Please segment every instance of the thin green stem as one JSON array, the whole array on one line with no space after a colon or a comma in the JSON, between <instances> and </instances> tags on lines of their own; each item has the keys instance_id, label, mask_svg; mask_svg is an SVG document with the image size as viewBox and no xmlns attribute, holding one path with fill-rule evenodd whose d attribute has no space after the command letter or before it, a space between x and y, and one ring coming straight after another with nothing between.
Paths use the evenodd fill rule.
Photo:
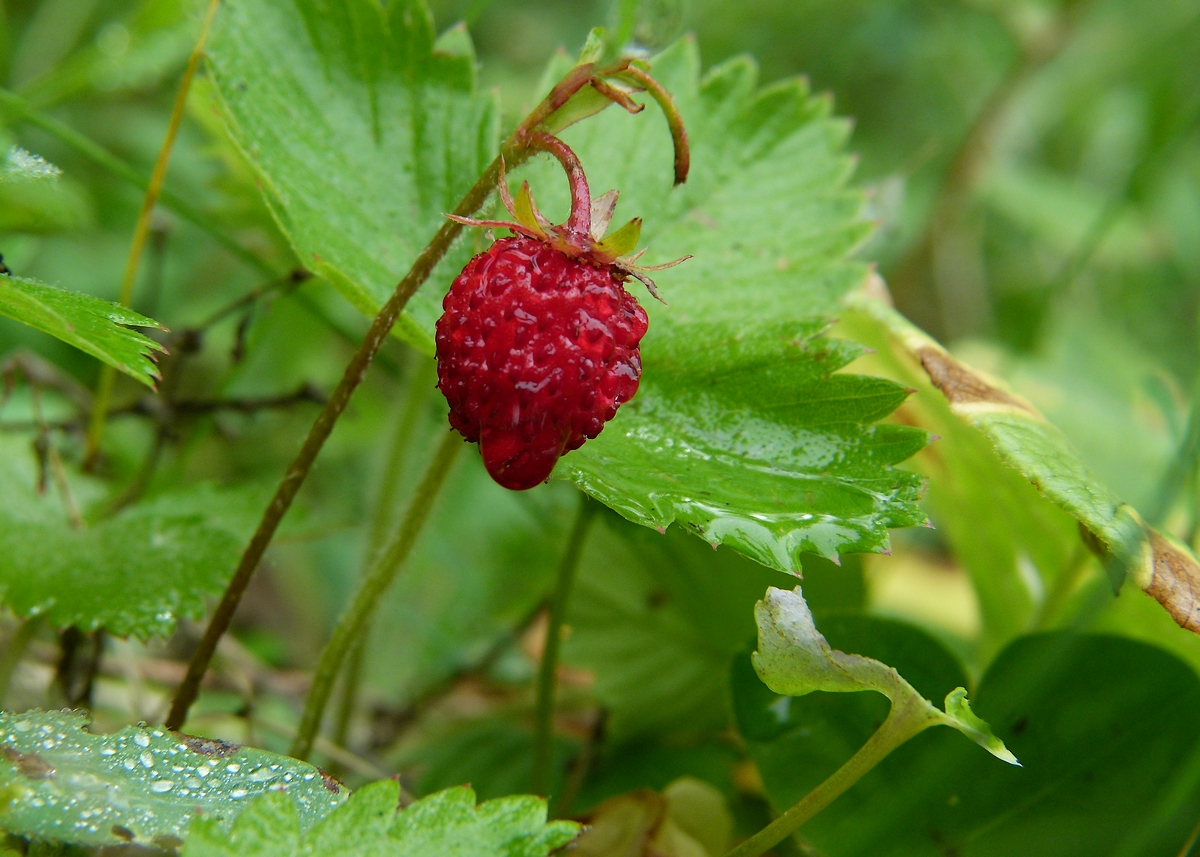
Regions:
<instances>
[{"instance_id":1,"label":"thin green stem","mask_svg":"<svg viewBox=\"0 0 1200 857\"><path fill-rule=\"evenodd\" d=\"M794 805L757 833L731 850L725 857L759 857L794 833L803 825L847 790L895 749L926 728L937 723L922 712L901 703L894 705L886 720L864 745L846 763Z\"/></svg>"},{"instance_id":2,"label":"thin green stem","mask_svg":"<svg viewBox=\"0 0 1200 857\"><path fill-rule=\"evenodd\" d=\"M40 628L43 620L40 616L33 616L22 621L5 647L4 651L0 658L0 708L4 705L12 676L23 657L28 646Z\"/></svg>"},{"instance_id":3,"label":"thin green stem","mask_svg":"<svg viewBox=\"0 0 1200 857\"><path fill-rule=\"evenodd\" d=\"M355 640L359 638L380 600L411 551L456 457L464 442L454 431L447 431L415 492L413 499L394 537L361 583L349 606L340 619L319 659L296 736L288 755L305 760L311 751L333 686L343 662Z\"/></svg>"},{"instance_id":4,"label":"thin green stem","mask_svg":"<svg viewBox=\"0 0 1200 857\"><path fill-rule=\"evenodd\" d=\"M566 609L589 526L595 514L596 506L586 495L581 495L581 504L559 565L554 590L551 596L545 642L537 679L535 711L535 738L531 789L534 794L545 794L548 787L552 757L553 717L555 704L556 672Z\"/></svg>"},{"instance_id":5,"label":"thin green stem","mask_svg":"<svg viewBox=\"0 0 1200 857\"><path fill-rule=\"evenodd\" d=\"M144 196L124 270L118 301L123 306L128 306L131 301L138 268L149 232L151 215L161 192L170 158L183 116L192 81L203 55L205 44L220 0L209 0L200 31L179 85L165 135ZM85 469L96 460L103 434L108 407L116 377L116 370L106 364L102 369L88 430L84 458Z\"/></svg>"},{"instance_id":6,"label":"thin green stem","mask_svg":"<svg viewBox=\"0 0 1200 857\"><path fill-rule=\"evenodd\" d=\"M417 425L419 424L435 380L432 363L422 360L413 370L409 379L409 388L400 406L400 410L378 487L363 566L365 574L383 547L395 516L399 493ZM356 704L364 664L365 644L369 636L369 622L355 641L343 673L334 731L333 742L344 747Z\"/></svg>"}]
</instances>

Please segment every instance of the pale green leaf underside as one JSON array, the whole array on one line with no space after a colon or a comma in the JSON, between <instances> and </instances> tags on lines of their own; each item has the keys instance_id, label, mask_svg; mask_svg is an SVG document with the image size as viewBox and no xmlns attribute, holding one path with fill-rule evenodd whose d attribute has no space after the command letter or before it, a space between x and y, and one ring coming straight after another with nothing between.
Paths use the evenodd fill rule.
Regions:
<instances>
[{"instance_id":1,"label":"pale green leaf underside","mask_svg":"<svg viewBox=\"0 0 1200 857\"><path fill-rule=\"evenodd\" d=\"M159 376L152 355L163 347L130 327L161 328L157 322L118 305L86 295L71 292L24 278L0 275L0 314L55 337L91 355L150 387Z\"/></svg>"},{"instance_id":2,"label":"pale green leaf underside","mask_svg":"<svg viewBox=\"0 0 1200 857\"><path fill-rule=\"evenodd\" d=\"M987 437L1002 461L1022 474L1043 494L1085 526L1129 572L1139 586L1159 601L1181 627L1200 633L1200 564L1190 550L1143 523L1137 512L1100 481L1059 429L1048 422L1036 409L952 357L942 347L892 309L861 293L849 297L850 305L885 327L929 376L934 385L947 397L952 413Z\"/></svg>"},{"instance_id":3,"label":"pale green leaf underside","mask_svg":"<svg viewBox=\"0 0 1200 857\"><path fill-rule=\"evenodd\" d=\"M315 0L230 0L223 4L207 55L230 132L259 174L269 205L304 265L327 279L362 311L373 316L452 209L485 169L498 148L498 120L493 96L475 92L475 62L464 34L458 31L435 45L429 11L417 0L380 4L363 0L332 4ZM400 333L431 352L431 331L449 281L471 255L471 244L454 248L426 286L411 299Z\"/></svg>"},{"instance_id":4,"label":"pale green leaf underside","mask_svg":"<svg viewBox=\"0 0 1200 857\"><path fill-rule=\"evenodd\" d=\"M277 793L291 804L297 823L309 827L345 801L345 789L309 764L254 748L241 748L155 729L127 727L112 735L94 735L84 731L86 715L73 712L0 713L0 793L5 801L0 813L0 828L13 835L84 846L118 846L128 843L167 848L179 845L199 812L207 813L210 827L230 822L257 794Z\"/></svg>"},{"instance_id":5,"label":"pale green leaf underside","mask_svg":"<svg viewBox=\"0 0 1200 857\"><path fill-rule=\"evenodd\" d=\"M258 799L239 817L228 834L217 823L204 819L196 824L183 852L184 857L356 857L361 854L388 857L544 857L575 839L580 826L570 821L546 822L546 801L532 796L511 796L476 805L474 792L468 787L452 788L429 796L398 812L399 787L395 781L385 780L362 787L346 803L306 833L302 828L295 805L286 794L271 794Z\"/></svg>"},{"instance_id":6,"label":"pale green leaf underside","mask_svg":"<svg viewBox=\"0 0 1200 857\"><path fill-rule=\"evenodd\" d=\"M19 616L43 616L57 628L76 626L87 632L101 627L118 636L136 635L141 638L170 635L180 617L198 619L204 614L206 597L221 592L237 560L260 501L260 491L221 491L205 485L151 499L78 531L70 525L52 480L41 494L31 445L11 437L0 443L0 582L0 601ZM77 501L93 486L84 480L72 484Z\"/></svg>"},{"instance_id":7,"label":"pale green leaf underside","mask_svg":"<svg viewBox=\"0 0 1200 857\"><path fill-rule=\"evenodd\" d=\"M892 668L874 659L834 650L816 628L799 586L790 592L771 587L755 611L759 632L758 650L751 655L754 667L763 682L774 692L790 696L803 696L816 691L837 693L875 691L891 699L893 713L914 718L928 725L952 726L999 758L1011 764L1018 764L1016 758L992 732L986 723L971 712L964 688L959 688L947 695L944 712L937 709Z\"/></svg>"}]
</instances>

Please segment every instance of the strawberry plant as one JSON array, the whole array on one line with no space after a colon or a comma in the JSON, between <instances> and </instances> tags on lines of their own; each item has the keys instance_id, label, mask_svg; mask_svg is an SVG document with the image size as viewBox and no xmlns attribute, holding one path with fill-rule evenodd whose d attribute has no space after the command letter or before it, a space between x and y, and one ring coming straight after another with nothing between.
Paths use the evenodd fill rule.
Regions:
<instances>
[{"instance_id":1,"label":"strawberry plant","mask_svg":"<svg viewBox=\"0 0 1200 857\"><path fill-rule=\"evenodd\" d=\"M1189 857L1200 842L1200 415L1197 379L1198 80L1183 44L1199 33L1186 3L1150 17L1125 4L809 4L428 2L424 0L14 0L0 14L0 634L0 853L9 854L356 855L686 857L1029 854Z\"/></svg>"}]
</instances>

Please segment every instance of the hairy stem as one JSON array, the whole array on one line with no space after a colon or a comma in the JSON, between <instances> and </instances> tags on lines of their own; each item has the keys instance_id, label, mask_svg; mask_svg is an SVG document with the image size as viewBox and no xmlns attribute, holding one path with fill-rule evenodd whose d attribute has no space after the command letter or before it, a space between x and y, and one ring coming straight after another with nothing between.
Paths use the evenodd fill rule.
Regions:
<instances>
[{"instance_id":1,"label":"hairy stem","mask_svg":"<svg viewBox=\"0 0 1200 857\"><path fill-rule=\"evenodd\" d=\"M349 363L341 380L314 423L298 454L287 470L263 516L190 662L188 671L175 696L166 724L171 730L181 728L220 638L228 627L253 573L324 444L407 302L445 254L463 227L461 223L447 220L422 252L373 321L361 345ZM498 178L502 156L513 164L528 157L524 150L509 146L488 168L455 209L454 213L466 217L476 212L487 200Z\"/></svg>"},{"instance_id":2,"label":"hairy stem","mask_svg":"<svg viewBox=\"0 0 1200 857\"><path fill-rule=\"evenodd\" d=\"M589 185L581 163L576 155L563 141L552 135L541 132L532 132L528 138L530 148L550 154L558 160L567 175L570 187L571 201L570 213L566 226L569 232L588 236L591 229L591 197Z\"/></svg>"},{"instance_id":3,"label":"hairy stem","mask_svg":"<svg viewBox=\"0 0 1200 857\"><path fill-rule=\"evenodd\" d=\"M219 0L209 0L199 35L184 71L176 96L165 136L152 172L135 228L123 275L118 301L123 307L130 304L139 264L150 228L150 217L161 192L171 154L183 116L190 87L202 56L211 25L219 5ZM116 376L116 370L106 364L102 369L88 431L84 456L85 470L95 462L103 434L108 406Z\"/></svg>"},{"instance_id":4,"label":"hairy stem","mask_svg":"<svg viewBox=\"0 0 1200 857\"><path fill-rule=\"evenodd\" d=\"M794 805L757 833L731 850L725 857L759 857L780 843L851 787L890 753L920 732L937 723L915 708L895 703L886 720L871 737L846 763Z\"/></svg>"},{"instance_id":5,"label":"hairy stem","mask_svg":"<svg viewBox=\"0 0 1200 857\"><path fill-rule=\"evenodd\" d=\"M288 754L295 758L306 759L311 751L329 697L338 673L347 654L366 626L381 597L410 553L455 459L464 442L456 432L447 431L420 483L396 534L361 583L348 608L343 614L320 657L295 739Z\"/></svg>"},{"instance_id":6,"label":"hairy stem","mask_svg":"<svg viewBox=\"0 0 1200 857\"><path fill-rule=\"evenodd\" d=\"M585 495L581 495L581 504L558 569L554 591L551 596L545 642L537 679L535 714L535 740L531 789L534 794L545 794L549 783L552 756L553 718L555 699L555 679L565 614L588 529L596 510L595 503Z\"/></svg>"}]
</instances>

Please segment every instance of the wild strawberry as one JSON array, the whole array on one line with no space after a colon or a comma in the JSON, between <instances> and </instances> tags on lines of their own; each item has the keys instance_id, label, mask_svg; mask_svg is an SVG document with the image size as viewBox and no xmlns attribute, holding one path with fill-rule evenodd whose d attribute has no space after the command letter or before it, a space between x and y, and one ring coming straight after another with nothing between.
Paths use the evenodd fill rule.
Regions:
<instances>
[{"instance_id":1,"label":"wild strawberry","mask_svg":"<svg viewBox=\"0 0 1200 857\"><path fill-rule=\"evenodd\" d=\"M536 210L527 182L513 201L501 172L499 187L502 200L517 222L461 220L472 225L505 227L518 234L499 240L468 263L447 293L436 329L437 383L450 405L449 423L469 441L478 443L487 471L500 485L515 490L529 489L546 480L560 457L598 435L607 421L637 392L641 371L639 343L647 329L647 314L623 285L630 275L639 278L654 292L653 283L632 265L638 256L622 257L635 246L641 229L637 219L604 239L618 197L615 190L592 202L581 167L572 152L557 139L543 135L540 144L561 160L572 182L572 215L565 225L554 226Z\"/></svg>"}]
</instances>

